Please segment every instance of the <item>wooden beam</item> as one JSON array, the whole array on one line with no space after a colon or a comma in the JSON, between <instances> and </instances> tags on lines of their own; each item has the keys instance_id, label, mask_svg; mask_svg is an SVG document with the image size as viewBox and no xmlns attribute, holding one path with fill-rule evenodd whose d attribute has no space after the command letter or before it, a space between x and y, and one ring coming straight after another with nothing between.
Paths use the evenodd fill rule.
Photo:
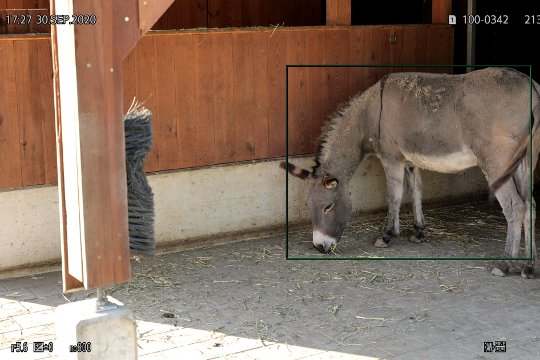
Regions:
<instances>
[{"instance_id":1,"label":"wooden beam","mask_svg":"<svg viewBox=\"0 0 540 360\"><path fill-rule=\"evenodd\" d=\"M139 19L141 33L146 34L162 15L170 6L175 0L140 0L139 3Z\"/></svg>"},{"instance_id":2,"label":"wooden beam","mask_svg":"<svg viewBox=\"0 0 540 360\"><path fill-rule=\"evenodd\" d=\"M51 27L54 76L58 171L59 175L64 291L94 288L117 284L130 279L127 209L127 194L122 101L123 97L121 72L123 60L142 35L139 17L140 4L143 0L118 1L100 0L77 1L69 0L51 0L51 14L94 14L97 21L94 25L75 25L62 24Z\"/></svg>"},{"instance_id":3,"label":"wooden beam","mask_svg":"<svg viewBox=\"0 0 540 360\"><path fill-rule=\"evenodd\" d=\"M437 24L448 24L448 17L452 12L452 0L432 0L432 23Z\"/></svg>"},{"instance_id":4,"label":"wooden beam","mask_svg":"<svg viewBox=\"0 0 540 360\"><path fill-rule=\"evenodd\" d=\"M326 0L326 25L330 26L335 25L351 25L351 0Z\"/></svg>"}]
</instances>

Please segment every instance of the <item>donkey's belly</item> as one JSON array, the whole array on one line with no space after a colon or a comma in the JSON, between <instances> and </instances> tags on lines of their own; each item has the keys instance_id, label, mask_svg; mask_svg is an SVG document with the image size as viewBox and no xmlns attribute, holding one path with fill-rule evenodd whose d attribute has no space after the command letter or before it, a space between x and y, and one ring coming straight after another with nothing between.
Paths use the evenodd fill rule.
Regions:
<instances>
[{"instance_id":1,"label":"donkey's belly","mask_svg":"<svg viewBox=\"0 0 540 360\"><path fill-rule=\"evenodd\" d=\"M410 153L402 152L406 160L416 166L427 170L444 173L455 173L478 165L478 160L471 150L471 149L464 147L460 151L446 154L428 155L416 153Z\"/></svg>"}]
</instances>

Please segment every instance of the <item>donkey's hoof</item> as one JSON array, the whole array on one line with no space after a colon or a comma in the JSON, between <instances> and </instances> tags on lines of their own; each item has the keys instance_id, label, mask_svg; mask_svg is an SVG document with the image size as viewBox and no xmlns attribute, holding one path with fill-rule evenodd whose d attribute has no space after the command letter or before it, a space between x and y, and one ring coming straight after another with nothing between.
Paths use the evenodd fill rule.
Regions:
<instances>
[{"instance_id":1,"label":"donkey's hoof","mask_svg":"<svg viewBox=\"0 0 540 360\"><path fill-rule=\"evenodd\" d=\"M374 244L375 247L382 248L386 248L388 247L388 243L386 243L383 239L379 238L378 237Z\"/></svg>"},{"instance_id":2,"label":"donkey's hoof","mask_svg":"<svg viewBox=\"0 0 540 360\"><path fill-rule=\"evenodd\" d=\"M423 238L418 238L417 236L413 235L411 235L408 239L409 241L413 243L417 243L418 244L423 242Z\"/></svg>"},{"instance_id":3,"label":"donkey's hoof","mask_svg":"<svg viewBox=\"0 0 540 360\"><path fill-rule=\"evenodd\" d=\"M508 270L503 270L498 267L494 267L494 268L491 273L492 275L501 277L505 277L507 274Z\"/></svg>"},{"instance_id":4,"label":"donkey's hoof","mask_svg":"<svg viewBox=\"0 0 540 360\"><path fill-rule=\"evenodd\" d=\"M525 279L533 279L534 277L534 268L532 267L526 267L522 270L521 275L521 277Z\"/></svg>"}]
</instances>

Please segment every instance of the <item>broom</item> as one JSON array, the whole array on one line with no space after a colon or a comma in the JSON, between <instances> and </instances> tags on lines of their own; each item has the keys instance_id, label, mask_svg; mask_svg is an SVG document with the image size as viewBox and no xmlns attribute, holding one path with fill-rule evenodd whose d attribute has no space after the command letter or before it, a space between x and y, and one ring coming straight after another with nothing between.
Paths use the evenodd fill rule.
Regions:
<instances>
[{"instance_id":1,"label":"broom","mask_svg":"<svg viewBox=\"0 0 540 360\"><path fill-rule=\"evenodd\" d=\"M129 241L131 252L151 255L154 254L155 247L154 226L154 195L147 179L144 169L144 164L152 145L152 113L139 102L134 99L132 104L124 118L126 162L128 206L129 236Z\"/></svg>"}]
</instances>

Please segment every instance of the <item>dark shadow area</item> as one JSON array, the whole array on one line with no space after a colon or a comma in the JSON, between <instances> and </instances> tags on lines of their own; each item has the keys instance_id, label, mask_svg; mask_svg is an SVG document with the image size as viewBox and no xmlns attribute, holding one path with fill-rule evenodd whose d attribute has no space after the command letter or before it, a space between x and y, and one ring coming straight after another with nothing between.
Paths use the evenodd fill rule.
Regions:
<instances>
[{"instance_id":1,"label":"dark shadow area","mask_svg":"<svg viewBox=\"0 0 540 360\"><path fill-rule=\"evenodd\" d=\"M424 24L431 23L431 0L411 0L407 1L399 0L385 0L383 1L373 1L369 2L357 1L351 1L351 21L352 25L365 25L398 24Z\"/></svg>"},{"instance_id":2,"label":"dark shadow area","mask_svg":"<svg viewBox=\"0 0 540 360\"><path fill-rule=\"evenodd\" d=\"M534 1L524 1L517 4L511 1L501 0L476 0L476 13L482 21L486 20L488 15L494 15L498 18L508 18L508 23L504 24L497 23L491 24L481 23L475 26L476 36L476 44L475 63L489 65L532 65L532 76L535 81L540 81L540 70L534 57L534 52L529 49L536 41L540 34L540 24L536 23L539 19L535 18L534 23L530 16L540 14L540 2ZM462 16L467 15L467 0L454 0L452 12L457 18L457 25L455 26L454 55L454 64L466 64L466 45L467 27ZM457 69L456 73L464 71L466 69ZM523 67L516 70L525 72Z\"/></svg>"}]
</instances>

